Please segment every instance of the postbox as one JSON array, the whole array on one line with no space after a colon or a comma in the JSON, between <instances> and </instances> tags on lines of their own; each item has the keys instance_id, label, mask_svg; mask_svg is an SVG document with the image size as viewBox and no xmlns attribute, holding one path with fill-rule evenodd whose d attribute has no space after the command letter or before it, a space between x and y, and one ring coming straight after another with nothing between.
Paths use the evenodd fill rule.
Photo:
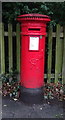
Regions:
<instances>
[{"instance_id":1,"label":"postbox","mask_svg":"<svg viewBox=\"0 0 65 120\"><path fill-rule=\"evenodd\" d=\"M21 97L22 101L28 103L33 103L31 104L36 103L34 104L38 103L42 103L43 99L43 94L44 78L44 70L45 54L45 42L46 30L46 26L47 22L51 21L50 20L49 16L40 14L26 14L18 16L17 20L19 21L21 25L20 24L21 28L21 48L20 53L21 57L20 70L20 75L21 91Z\"/></svg>"}]
</instances>

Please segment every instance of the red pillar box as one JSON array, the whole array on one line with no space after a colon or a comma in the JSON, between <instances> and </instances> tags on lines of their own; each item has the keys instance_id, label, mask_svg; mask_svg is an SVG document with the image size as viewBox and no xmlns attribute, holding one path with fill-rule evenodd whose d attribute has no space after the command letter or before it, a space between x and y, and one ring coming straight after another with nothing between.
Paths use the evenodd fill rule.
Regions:
<instances>
[{"instance_id":1,"label":"red pillar box","mask_svg":"<svg viewBox=\"0 0 65 120\"><path fill-rule=\"evenodd\" d=\"M17 20L21 23L21 57L20 74L21 90L21 95L22 101L29 103L41 103L43 100L43 93L44 77L44 67L45 51L45 44L46 28L46 23L50 21L49 16L38 14L24 14L26 15L22 15L18 16Z\"/></svg>"}]
</instances>

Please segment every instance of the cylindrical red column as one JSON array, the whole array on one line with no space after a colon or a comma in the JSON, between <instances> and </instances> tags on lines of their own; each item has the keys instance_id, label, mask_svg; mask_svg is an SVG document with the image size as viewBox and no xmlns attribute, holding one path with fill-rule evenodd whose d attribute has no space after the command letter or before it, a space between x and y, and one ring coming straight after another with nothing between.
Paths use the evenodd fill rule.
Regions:
<instances>
[{"instance_id":1,"label":"cylindrical red column","mask_svg":"<svg viewBox=\"0 0 65 120\"><path fill-rule=\"evenodd\" d=\"M18 16L17 20L21 23L21 52L20 50L21 54L21 58L20 73L21 90L21 97L24 102L31 103L38 103L42 102L43 98L43 93L44 77L44 67L45 51L45 43L46 27L46 23L50 21L49 16L38 14L24 14L26 15L22 15Z\"/></svg>"}]
</instances>

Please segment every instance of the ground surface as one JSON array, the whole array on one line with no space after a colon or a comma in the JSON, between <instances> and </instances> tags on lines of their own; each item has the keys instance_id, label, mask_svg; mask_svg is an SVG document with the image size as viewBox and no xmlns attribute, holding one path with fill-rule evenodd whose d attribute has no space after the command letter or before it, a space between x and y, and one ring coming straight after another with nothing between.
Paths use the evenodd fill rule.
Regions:
<instances>
[{"instance_id":1,"label":"ground surface","mask_svg":"<svg viewBox=\"0 0 65 120\"><path fill-rule=\"evenodd\" d=\"M2 100L2 118L63 118L63 112L64 114L63 107L63 102L59 102L58 100L45 100L44 99L43 104L39 105L34 105L36 104L30 105L24 104L20 99L16 101L13 101L15 100L8 98L10 97L3 97Z\"/></svg>"}]
</instances>

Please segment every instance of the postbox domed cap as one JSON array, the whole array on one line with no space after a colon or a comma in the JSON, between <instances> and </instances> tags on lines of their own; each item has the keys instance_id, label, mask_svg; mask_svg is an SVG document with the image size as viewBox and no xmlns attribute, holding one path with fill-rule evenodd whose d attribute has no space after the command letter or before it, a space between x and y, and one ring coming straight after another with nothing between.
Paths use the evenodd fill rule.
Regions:
<instances>
[{"instance_id":1,"label":"postbox domed cap","mask_svg":"<svg viewBox=\"0 0 65 120\"><path fill-rule=\"evenodd\" d=\"M29 14L19 15L17 19L18 21L25 20L44 20L45 18L45 21L50 21L50 17L46 15L33 13L31 14Z\"/></svg>"},{"instance_id":2,"label":"postbox domed cap","mask_svg":"<svg viewBox=\"0 0 65 120\"><path fill-rule=\"evenodd\" d=\"M19 15L18 17L22 18L29 17L36 17L41 18L39 17L44 18L51 18L49 16L40 14L32 13L34 14L29 14Z\"/></svg>"}]
</instances>

